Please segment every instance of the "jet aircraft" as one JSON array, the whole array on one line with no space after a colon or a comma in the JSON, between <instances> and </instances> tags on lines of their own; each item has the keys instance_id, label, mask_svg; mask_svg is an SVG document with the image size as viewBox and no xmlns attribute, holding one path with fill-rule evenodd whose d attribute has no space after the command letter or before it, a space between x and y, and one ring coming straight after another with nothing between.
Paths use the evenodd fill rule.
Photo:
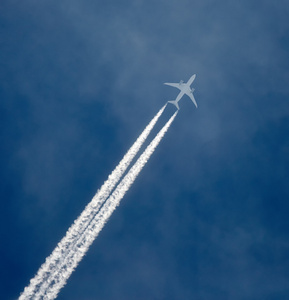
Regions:
<instances>
[{"instance_id":1,"label":"jet aircraft","mask_svg":"<svg viewBox=\"0 0 289 300\"><path fill-rule=\"evenodd\" d=\"M165 83L163 84L168 85L179 89L180 91L176 99L168 102L174 104L177 108L179 111L179 107L178 103L183 96L185 94L190 97L191 101L192 100L196 107L198 107L195 99L193 95L194 88L191 89L190 86L194 80L196 76L196 74L194 74L188 81L187 83L184 83L181 79L180 83Z\"/></svg>"}]
</instances>

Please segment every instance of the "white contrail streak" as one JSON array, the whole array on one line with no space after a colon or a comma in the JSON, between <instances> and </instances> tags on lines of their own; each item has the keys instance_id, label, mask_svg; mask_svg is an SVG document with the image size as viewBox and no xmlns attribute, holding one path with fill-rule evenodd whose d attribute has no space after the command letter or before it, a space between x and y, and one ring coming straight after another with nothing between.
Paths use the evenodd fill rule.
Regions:
<instances>
[{"instance_id":1,"label":"white contrail streak","mask_svg":"<svg viewBox=\"0 0 289 300\"><path fill-rule=\"evenodd\" d=\"M145 150L123 179L118 185L114 191L104 204L78 240L73 249L65 259L65 260L53 278L50 278L50 284L46 290L42 291L41 299L55 299L60 290L66 283L66 282L91 245L102 229L115 209L119 204L121 200L132 184L152 154L167 131L177 114L176 112L169 120Z\"/></svg>"},{"instance_id":2,"label":"white contrail streak","mask_svg":"<svg viewBox=\"0 0 289 300\"><path fill-rule=\"evenodd\" d=\"M19 299L21 300L26 299L38 299L36 295L45 288L48 284L49 279L58 268L58 266L71 250L94 216L104 202L110 194L136 155L163 112L166 106L165 104L150 122L126 154L118 165L110 175L85 209L68 230L65 236L58 244L50 256L46 260L44 264L40 268L34 278L30 279L30 285L25 288Z\"/></svg>"}]
</instances>

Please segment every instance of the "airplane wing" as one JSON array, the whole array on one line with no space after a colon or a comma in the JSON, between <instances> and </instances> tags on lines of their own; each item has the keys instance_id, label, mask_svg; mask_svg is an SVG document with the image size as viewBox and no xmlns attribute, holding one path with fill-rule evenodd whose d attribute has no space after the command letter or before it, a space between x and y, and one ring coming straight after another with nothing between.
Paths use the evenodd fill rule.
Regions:
<instances>
[{"instance_id":1,"label":"airplane wing","mask_svg":"<svg viewBox=\"0 0 289 300\"><path fill-rule=\"evenodd\" d=\"M178 83L165 83L163 84L168 85L179 89L180 91L181 89L180 84Z\"/></svg>"},{"instance_id":2,"label":"airplane wing","mask_svg":"<svg viewBox=\"0 0 289 300\"><path fill-rule=\"evenodd\" d=\"M195 99L192 92L187 93L185 94L190 97L194 104L195 104L196 108L198 107Z\"/></svg>"}]
</instances>

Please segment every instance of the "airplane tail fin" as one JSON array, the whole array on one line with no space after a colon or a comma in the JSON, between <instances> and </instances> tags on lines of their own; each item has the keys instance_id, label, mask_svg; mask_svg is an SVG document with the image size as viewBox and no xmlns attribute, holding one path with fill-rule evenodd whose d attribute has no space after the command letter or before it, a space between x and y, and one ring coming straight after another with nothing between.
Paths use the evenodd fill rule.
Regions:
<instances>
[{"instance_id":1,"label":"airplane tail fin","mask_svg":"<svg viewBox=\"0 0 289 300\"><path fill-rule=\"evenodd\" d=\"M179 106L177 101L175 100L171 100L173 101L168 101L168 103L170 103L176 106L179 111Z\"/></svg>"}]
</instances>

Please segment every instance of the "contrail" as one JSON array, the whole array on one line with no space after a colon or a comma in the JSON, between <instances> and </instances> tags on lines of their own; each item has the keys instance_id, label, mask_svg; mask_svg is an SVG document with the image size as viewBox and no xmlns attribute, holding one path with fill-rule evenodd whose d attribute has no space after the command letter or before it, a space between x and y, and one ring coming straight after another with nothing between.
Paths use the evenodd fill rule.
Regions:
<instances>
[{"instance_id":1,"label":"contrail","mask_svg":"<svg viewBox=\"0 0 289 300\"><path fill-rule=\"evenodd\" d=\"M49 285L46 290L42 290L36 299L55 299L60 290L66 283L68 279L89 248L104 226L115 209L119 204L121 200L151 156L172 123L177 114L177 110L174 114L147 147L136 162L118 185L109 198L105 202L104 204L78 240L73 249L65 259L58 271L53 278L49 278Z\"/></svg>"},{"instance_id":2,"label":"contrail","mask_svg":"<svg viewBox=\"0 0 289 300\"><path fill-rule=\"evenodd\" d=\"M149 123L141 134L125 155L121 161L101 187L91 201L85 208L81 214L74 222L67 232L65 236L58 244L50 256L46 260L44 264L40 268L34 278L30 279L30 284L24 290L19 299L19 300L36 298L36 294L38 294L39 290L43 290L42 285L46 286L46 282L57 269L62 260L66 257L88 225L103 203L110 194L136 155L163 112L166 106L165 104L156 115Z\"/></svg>"}]
</instances>

